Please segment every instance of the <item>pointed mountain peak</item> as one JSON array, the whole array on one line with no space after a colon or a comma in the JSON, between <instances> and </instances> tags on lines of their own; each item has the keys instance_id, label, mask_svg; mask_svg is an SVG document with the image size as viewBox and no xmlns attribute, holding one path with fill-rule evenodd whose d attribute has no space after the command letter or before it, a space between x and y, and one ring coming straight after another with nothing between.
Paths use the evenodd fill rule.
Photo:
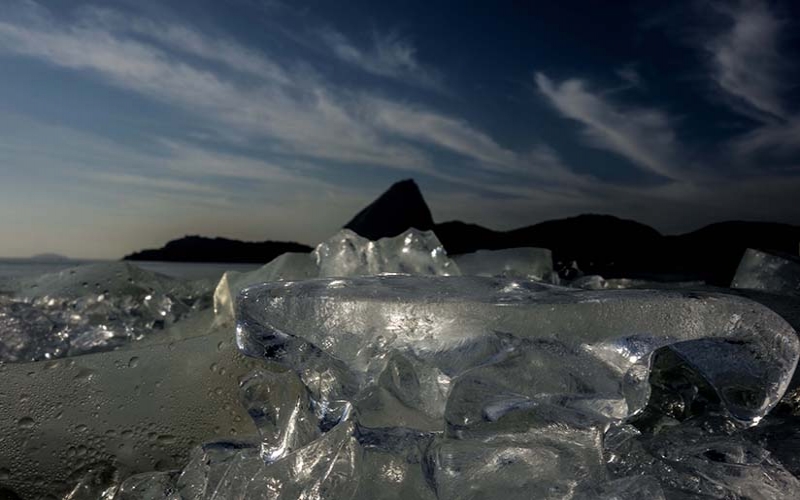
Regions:
<instances>
[{"instance_id":1,"label":"pointed mountain peak","mask_svg":"<svg viewBox=\"0 0 800 500\"><path fill-rule=\"evenodd\" d=\"M390 188L374 201L363 209L348 223L344 227L352 230L358 234L371 240L375 240L385 237L395 236L411 228L422 230L429 230L433 228L434 224L431 213L417 185L412 178L394 183Z\"/></svg>"}]
</instances>

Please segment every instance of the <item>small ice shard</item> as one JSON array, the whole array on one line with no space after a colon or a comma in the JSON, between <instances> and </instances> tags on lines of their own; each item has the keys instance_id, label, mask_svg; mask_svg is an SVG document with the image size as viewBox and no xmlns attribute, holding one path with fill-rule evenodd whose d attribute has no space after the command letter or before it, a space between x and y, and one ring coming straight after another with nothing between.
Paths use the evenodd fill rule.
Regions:
<instances>
[{"instance_id":1,"label":"small ice shard","mask_svg":"<svg viewBox=\"0 0 800 500\"><path fill-rule=\"evenodd\" d=\"M800 297L800 261L795 257L784 255L777 255L763 251L751 249L747 249L740 263L730 287L760 290L780 294L791 295Z\"/></svg>"},{"instance_id":2,"label":"small ice shard","mask_svg":"<svg viewBox=\"0 0 800 500\"><path fill-rule=\"evenodd\" d=\"M411 229L397 236L373 241L364 238L349 230L345 229L317 246L313 253L318 264L320 277L347 277L373 275L385 273L395 273L433 275L460 275L458 268L448 256L433 232Z\"/></svg>"},{"instance_id":3,"label":"small ice shard","mask_svg":"<svg viewBox=\"0 0 800 500\"><path fill-rule=\"evenodd\" d=\"M377 366L391 351L414 357L439 369L448 377L456 377L475 367L504 360L510 351L525 351L528 346L547 340L573 353L583 353L608 366L606 376L587 380L597 385L582 391L562 381L544 381L553 391L536 396L571 400L577 395L597 395L585 398L581 404L616 419L640 412L647 399L647 376L653 351L668 345L709 380L732 416L748 426L756 423L780 400L794 372L800 348L796 333L781 317L755 302L723 294L632 290L580 291L527 281L473 277L380 276L355 279L318 280L267 284L244 290L238 300L237 344L245 354L264 358L281 352L281 359L274 359L298 371L296 347L305 346L341 363L365 386L374 380ZM502 404L532 405L537 401L524 394ZM501 406L496 400L485 411ZM557 370L553 377L569 376Z\"/></svg>"},{"instance_id":4,"label":"small ice shard","mask_svg":"<svg viewBox=\"0 0 800 500\"><path fill-rule=\"evenodd\" d=\"M214 306L215 314L224 319L232 319L234 314L234 299L241 290L254 284L266 282L293 280L291 281L313 278L318 276L318 269L312 256L305 253L284 253L258 269L250 272L226 271L218 283L214 295Z\"/></svg>"},{"instance_id":5,"label":"small ice shard","mask_svg":"<svg viewBox=\"0 0 800 500\"><path fill-rule=\"evenodd\" d=\"M557 275L553 270L552 252L548 249L528 247L497 250L481 250L471 253L458 255L453 258L463 275L491 276L532 279L552 283L557 283Z\"/></svg>"}]
</instances>

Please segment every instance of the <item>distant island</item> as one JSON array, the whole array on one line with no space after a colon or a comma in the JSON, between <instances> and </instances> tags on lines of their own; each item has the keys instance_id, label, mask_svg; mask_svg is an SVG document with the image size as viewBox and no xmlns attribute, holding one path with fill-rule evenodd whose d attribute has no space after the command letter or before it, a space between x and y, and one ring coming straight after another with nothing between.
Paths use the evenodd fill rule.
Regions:
<instances>
[{"instance_id":1,"label":"distant island","mask_svg":"<svg viewBox=\"0 0 800 500\"><path fill-rule=\"evenodd\" d=\"M125 256L123 260L156 261L252 263L265 263L286 252L309 252L313 249L307 245L291 242L278 242L274 241L250 242L221 238L211 238L199 236L187 236L169 242L162 248L144 250Z\"/></svg>"},{"instance_id":2,"label":"distant island","mask_svg":"<svg viewBox=\"0 0 800 500\"><path fill-rule=\"evenodd\" d=\"M409 179L394 184L383 194L353 217L344 227L372 240L397 235L410 228L433 231L451 255L486 249L493 250L518 247L538 247L551 249L556 269L561 272L576 268L587 274L598 274L608 277L703 280L711 284L728 286L747 247L796 255L800 241L800 226L763 222L731 221L713 224L682 235L664 235L648 225L608 215L586 214L568 218L548 221L508 231L496 231L479 225L456 221L436 223L416 183ZM126 256L124 260L144 260L202 262L265 263L286 252L309 252L313 248L299 243L270 241L248 242L228 239L188 236L170 242L160 249L145 250Z\"/></svg>"},{"instance_id":3,"label":"distant island","mask_svg":"<svg viewBox=\"0 0 800 500\"><path fill-rule=\"evenodd\" d=\"M29 260L37 262L68 262L74 259L58 254L54 253L43 253L32 256Z\"/></svg>"}]
</instances>

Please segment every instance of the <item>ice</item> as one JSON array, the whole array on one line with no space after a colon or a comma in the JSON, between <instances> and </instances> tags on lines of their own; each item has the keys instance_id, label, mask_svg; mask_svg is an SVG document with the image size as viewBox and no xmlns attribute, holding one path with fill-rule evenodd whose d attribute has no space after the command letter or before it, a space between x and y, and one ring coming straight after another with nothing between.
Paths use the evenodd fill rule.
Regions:
<instances>
[{"instance_id":1,"label":"ice","mask_svg":"<svg viewBox=\"0 0 800 500\"><path fill-rule=\"evenodd\" d=\"M234 299L241 290L254 284L268 282L290 280L301 280L318 277L318 269L314 259L310 254L289 252L282 254L257 270L249 272L228 271L224 273L218 284L214 293L214 310L218 316L227 319L232 319L234 314Z\"/></svg>"},{"instance_id":2,"label":"ice","mask_svg":"<svg viewBox=\"0 0 800 500\"><path fill-rule=\"evenodd\" d=\"M359 427L357 436L364 454L360 462L359 481L359 489L355 497L359 500L433 500L437 497L430 485L430 477L427 469L428 453L434 437L431 433L419 432L401 428L390 428L370 429Z\"/></svg>"},{"instance_id":3,"label":"ice","mask_svg":"<svg viewBox=\"0 0 800 500\"><path fill-rule=\"evenodd\" d=\"M453 258L463 275L473 275L490 277L495 276L532 279L552 283L558 283L558 276L553 270L552 252L548 249L528 247L497 250L481 250L471 253L458 255Z\"/></svg>"},{"instance_id":4,"label":"ice","mask_svg":"<svg viewBox=\"0 0 800 500\"><path fill-rule=\"evenodd\" d=\"M306 387L294 372L288 371L280 373L259 370L250 374L240 382L242 403L257 427L261 438L261 457L268 462L273 462L311 442L320 436L319 422L314 413L309 395Z\"/></svg>"},{"instance_id":5,"label":"ice","mask_svg":"<svg viewBox=\"0 0 800 500\"><path fill-rule=\"evenodd\" d=\"M754 249L747 249L741 261L731 284L731 288L740 288L762 290L774 293L789 295L800 297L800 260L789 256L781 256Z\"/></svg>"},{"instance_id":6,"label":"ice","mask_svg":"<svg viewBox=\"0 0 800 500\"><path fill-rule=\"evenodd\" d=\"M257 447L244 445L215 457L201 458L208 456L206 451L199 452L200 459L192 460L182 473L177 483L183 498L201 500L246 499L293 500L302 498L337 499L353 498L359 486L359 474L362 450L355 436L355 425L351 422L342 422L323 436L304 447L272 463L265 462L261 457Z\"/></svg>"},{"instance_id":7,"label":"ice","mask_svg":"<svg viewBox=\"0 0 800 500\"><path fill-rule=\"evenodd\" d=\"M22 280L11 296L0 297L0 324L3 334L0 340L0 361L31 361L51 359L116 348L141 339L155 332L160 332L197 310L208 307L209 284L202 282L191 283L183 282L142 270L128 263L119 262L80 266L55 273Z\"/></svg>"},{"instance_id":8,"label":"ice","mask_svg":"<svg viewBox=\"0 0 800 500\"><path fill-rule=\"evenodd\" d=\"M607 440L606 452L609 469L613 474L623 476L649 475L659 479L667 498L739 498L771 500L800 498L800 482L762 447L750 441L723 424L696 419L668 427L656 434L630 434L627 439Z\"/></svg>"},{"instance_id":9,"label":"ice","mask_svg":"<svg viewBox=\"0 0 800 500\"><path fill-rule=\"evenodd\" d=\"M312 254L292 253L283 254L256 271L245 273L227 271L218 284L214 294L214 308L219 321L224 322L234 320L234 298L246 287L263 282L304 280L321 277L349 277L390 273L422 274L427 275L460 275L459 267L447 256L443 247L433 232L411 229L397 236L371 241L358 235L351 230L345 229L318 245Z\"/></svg>"},{"instance_id":10,"label":"ice","mask_svg":"<svg viewBox=\"0 0 800 500\"><path fill-rule=\"evenodd\" d=\"M746 426L756 424L781 398L792 376L800 350L795 332L783 319L765 307L742 298L711 293L623 290L594 292L568 289L527 281L473 277L380 276L356 279L319 280L267 284L245 290L240 297L236 342L247 355L262 357L277 352L284 353L279 361L296 370L300 369L295 351L300 344L342 363L363 388L373 382L388 354L395 352L429 363L449 377L468 376L468 369L509 360L511 355L535 356L545 342L570 355L566 359L593 361L579 385L566 368L542 375L550 378L536 382L543 393L499 394L496 400L475 402L483 407L473 409L490 419L493 412L517 408L527 409L543 400L571 408L579 407L615 421L643 410L649 391L646 383L652 352L668 345L712 384L730 414Z\"/></svg>"},{"instance_id":11,"label":"ice","mask_svg":"<svg viewBox=\"0 0 800 500\"><path fill-rule=\"evenodd\" d=\"M443 247L433 232L411 229L395 237L384 238L374 242L360 236L346 228L318 246L313 252L319 269L319 277L347 277L388 273L398 273L432 275L457 275L461 274L456 264L448 258Z\"/></svg>"},{"instance_id":12,"label":"ice","mask_svg":"<svg viewBox=\"0 0 800 500\"><path fill-rule=\"evenodd\" d=\"M657 479L651 476L643 475L637 475L608 481L604 481L601 485L593 487L587 491L581 491L576 495L575 500L639 500L643 499L652 500L666 500L665 496L660 484Z\"/></svg>"},{"instance_id":13,"label":"ice","mask_svg":"<svg viewBox=\"0 0 800 500\"><path fill-rule=\"evenodd\" d=\"M653 281L641 279L619 278L614 278L606 279L599 275L585 275L573 280L566 284L571 287L589 290L620 289L693 289L705 287L705 281Z\"/></svg>"},{"instance_id":14,"label":"ice","mask_svg":"<svg viewBox=\"0 0 800 500\"><path fill-rule=\"evenodd\" d=\"M441 425L450 388L450 378L434 366L398 353L391 353L382 373L377 377L375 385L371 386L361 394L355 403L360 423L371 428L399 427L433 431L441 430Z\"/></svg>"},{"instance_id":15,"label":"ice","mask_svg":"<svg viewBox=\"0 0 800 500\"><path fill-rule=\"evenodd\" d=\"M433 477L437 496L440 500L483 499L552 499L571 498L576 491L585 484L593 484L602 480L605 474L601 453L601 434L591 431L582 432L557 428L550 428L543 432L520 434L513 438L506 436L484 440L444 439L434 447L431 458L434 469Z\"/></svg>"},{"instance_id":16,"label":"ice","mask_svg":"<svg viewBox=\"0 0 800 500\"><path fill-rule=\"evenodd\" d=\"M126 479L120 486L112 500L183 500L174 484L176 472L154 472L134 475Z\"/></svg>"},{"instance_id":17,"label":"ice","mask_svg":"<svg viewBox=\"0 0 800 500\"><path fill-rule=\"evenodd\" d=\"M0 325L12 334L2 336L6 352L26 353L14 359L58 358L34 363L0 363L0 440L0 497L121 500L308 499L394 500L555 498L566 499L800 498L797 452L800 390L787 392L800 352L797 334L781 316L796 310L796 297L755 290L736 291L768 305L721 293L688 291L682 285L586 276L564 288L547 282L556 279L539 249L475 253L460 265L448 258L432 233L413 231L372 243L345 230L318 247L314 254L285 254L253 273L226 273L216 289L212 311L209 284L181 282L120 262L15 283L11 296L0 297ZM82 343L82 331L99 332L100 324L113 333L99 343ZM68 323L67 313L85 316L84 325ZM678 287L673 290L643 290L639 287Z\"/></svg>"},{"instance_id":18,"label":"ice","mask_svg":"<svg viewBox=\"0 0 800 500\"><path fill-rule=\"evenodd\" d=\"M197 444L221 436L256 434L256 428L239 399L239 380L259 365L239 354L233 344L230 330L224 329L167 344L156 344L134 349L105 352L44 362L0 364L0 379L4 380L0 394L0 429L3 451L0 455L0 470L6 471L3 485L13 489L23 498L42 498L49 494L59 494L77 472L98 463L111 463L122 477L149 471L177 469L185 464L189 450Z\"/></svg>"}]
</instances>

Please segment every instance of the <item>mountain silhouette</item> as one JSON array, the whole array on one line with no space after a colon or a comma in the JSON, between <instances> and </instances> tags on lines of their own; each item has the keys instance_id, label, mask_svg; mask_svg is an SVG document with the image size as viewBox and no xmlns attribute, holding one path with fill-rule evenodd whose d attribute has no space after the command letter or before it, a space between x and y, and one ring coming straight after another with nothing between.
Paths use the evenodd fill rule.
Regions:
<instances>
[{"instance_id":1,"label":"mountain silhouette","mask_svg":"<svg viewBox=\"0 0 800 500\"><path fill-rule=\"evenodd\" d=\"M378 198L355 215L344 227L352 230L358 234L371 240L395 236L411 228L415 228L419 230L429 230L433 228L434 222L430 211L416 183L411 178L394 184Z\"/></svg>"},{"instance_id":2,"label":"mountain silhouette","mask_svg":"<svg viewBox=\"0 0 800 500\"><path fill-rule=\"evenodd\" d=\"M728 286L746 249L750 248L796 255L800 238L800 226L762 222L731 221L712 224L691 232L679 235L663 235L653 228L641 223L609 215L589 214L544 222L508 231L496 231L479 225L456 221L434 223L431 213L416 183L409 179L395 183L374 201L357 213L344 227L372 240L394 236L412 227L421 230L433 230L449 254L468 253L483 249L493 250L518 247L538 247L551 249L556 270L563 274L577 269L588 274L599 274L608 278L625 277L632 278L702 280L715 285ZM146 250L126 256L126 260L146 260L210 262L266 263L284 252L308 252L312 247L292 242L244 242L230 239L190 236L168 242L162 249Z\"/></svg>"},{"instance_id":3,"label":"mountain silhouette","mask_svg":"<svg viewBox=\"0 0 800 500\"><path fill-rule=\"evenodd\" d=\"M286 252L310 252L313 248L298 243L269 241L259 242L247 242L223 238L210 238L198 236L188 236L168 242L163 248L144 250L125 256L123 260L172 261L193 262L226 262L249 263L265 263Z\"/></svg>"}]
</instances>

